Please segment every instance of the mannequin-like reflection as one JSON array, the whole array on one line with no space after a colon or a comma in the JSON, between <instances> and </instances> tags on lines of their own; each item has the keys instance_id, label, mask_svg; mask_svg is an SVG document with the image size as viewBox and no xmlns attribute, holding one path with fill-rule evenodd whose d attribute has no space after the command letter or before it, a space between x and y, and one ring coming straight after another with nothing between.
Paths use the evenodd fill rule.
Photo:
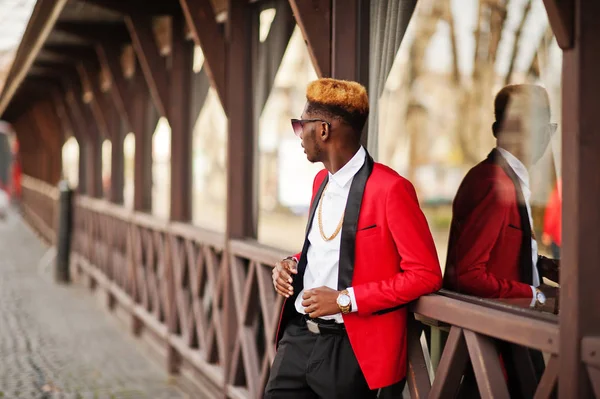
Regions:
<instances>
[{"instance_id":1,"label":"mannequin-like reflection","mask_svg":"<svg viewBox=\"0 0 600 399\"><path fill-rule=\"evenodd\" d=\"M460 186L454 201L444 285L447 289L483 298L489 298L516 305L554 313L558 313L558 288L544 283L543 277L558 283L558 262L538 255L538 244L534 233L530 201L531 195L528 169L542 157L556 129L556 124L550 123L551 116L548 95L542 87L531 85L512 85L504 88L497 94L494 105L496 119L491 128L498 142L488 157L469 171ZM544 369L544 360L540 352L504 343L498 343L505 368L510 392L512 398L529 397L520 385L515 362L518 357L515 350L528 354L539 380ZM461 389L461 397L471 397L475 387L472 371L467 370Z\"/></svg>"}]
</instances>

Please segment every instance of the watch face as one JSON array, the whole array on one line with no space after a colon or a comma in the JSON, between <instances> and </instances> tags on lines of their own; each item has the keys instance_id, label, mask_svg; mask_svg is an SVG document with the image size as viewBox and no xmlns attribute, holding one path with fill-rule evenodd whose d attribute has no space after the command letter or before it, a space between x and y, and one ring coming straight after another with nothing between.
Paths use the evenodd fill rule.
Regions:
<instances>
[{"instance_id":1,"label":"watch face","mask_svg":"<svg viewBox=\"0 0 600 399\"><path fill-rule=\"evenodd\" d=\"M344 306L346 306L350 305L351 299L350 301L350 297L347 295L340 295L337 300L338 305L346 307Z\"/></svg>"},{"instance_id":2,"label":"watch face","mask_svg":"<svg viewBox=\"0 0 600 399\"><path fill-rule=\"evenodd\" d=\"M543 292L538 292L537 295L537 300L542 304L544 304L546 302L546 298Z\"/></svg>"}]
</instances>

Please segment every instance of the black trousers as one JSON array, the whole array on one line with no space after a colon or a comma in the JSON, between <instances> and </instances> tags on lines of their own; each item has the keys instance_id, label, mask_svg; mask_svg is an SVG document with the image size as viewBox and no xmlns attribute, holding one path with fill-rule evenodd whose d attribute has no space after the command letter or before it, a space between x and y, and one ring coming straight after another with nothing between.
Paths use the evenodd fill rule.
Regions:
<instances>
[{"instance_id":1,"label":"black trousers","mask_svg":"<svg viewBox=\"0 0 600 399\"><path fill-rule=\"evenodd\" d=\"M329 399L340 398L349 399L353 398L362 399L377 398L378 390L370 390L356 359L348 338L345 332L325 334L315 334L309 331L303 317L299 315L290 321L279 344L278 350L272 366L270 376L265 389L264 399L280 399L291 398L298 399L309 398L314 399L318 398ZM404 381L394 386L394 392L400 391L399 395L389 396L392 391L386 387L386 397L401 397Z\"/></svg>"}]
</instances>

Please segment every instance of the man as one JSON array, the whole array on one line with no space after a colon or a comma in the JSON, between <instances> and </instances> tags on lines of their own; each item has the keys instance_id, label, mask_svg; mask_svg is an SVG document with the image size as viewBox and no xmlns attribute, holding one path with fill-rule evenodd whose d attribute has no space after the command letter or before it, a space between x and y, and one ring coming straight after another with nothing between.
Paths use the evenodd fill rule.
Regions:
<instances>
[{"instance_id":1,"label":"man","mask_svg":"<svg viewBox=\"0 0 600 399\"><path fill-rule=\"evenodd\" d=\"M292 125L310 162L322 162L326 168L315 177L307 233L302 252L277 264L273 271L273 284L278 293L286 298L277 335L278 350L265 391L265 398L376 398L378 388L394 385L401 390L407 369L406 329L407 309L405 305L423 295L437 291L441 285L441 272L433 240L412 184L389 168L374 161L360 144L361 133L368 116L369 105L365 88L357 83L330 79L319 79L307 87L307 103L300 120L293 120Z\"/></svg>"},{"instance_id":2,"label":"man","mask_svg":"<svg viewBox=\"0 0 600 399\"><path fill-rule=\"evenodd\" d=\"M548 96L542 87L531 85L513 85L502 88L495 100L495 120L492 129L498 145L485 160L470 170L460 186L454 201L446 271L444 279L445 287L463 293L485 298L524 299L533 307L543 308L546 303L547 294L556 295L555 290L542 283L541 277L549 277L556 282L557 272L555 263L548 259L538 256L538 247L532 227L528 168L539 160L544 153L556 128L555 124L550 123L550 110ZM540 275L540 268L545 274Z\"/></svg>"},{"instance_id":3,"label":"man","mask_svg":"<svg viewBox=\"0 0 600 399\"><path fill-rule=\"evenodd\" d=\"M548 95L543 88L533 85L512 85L504 88L497 94L494 105L496 121L492 125L493 133L497 140L497 145L486 159L469 171L460 186L454 201L446 270L444 278L444 288L484 298L495 298L503 301L553 312L557 311L557 289L542 283L542 276L558 282L558 267L556 262L538 255L531 213L528 169L542 157L557 126L550 122L550 109ZM507 374L511 397L528 397L531 393L525 393L518 383L512 358L514 348L499 345ZM545 365L540 352L531 352L531 358L539 377ZM470 381L472 376L467 372L464 381Z\"/></svg>"}]
</instances>

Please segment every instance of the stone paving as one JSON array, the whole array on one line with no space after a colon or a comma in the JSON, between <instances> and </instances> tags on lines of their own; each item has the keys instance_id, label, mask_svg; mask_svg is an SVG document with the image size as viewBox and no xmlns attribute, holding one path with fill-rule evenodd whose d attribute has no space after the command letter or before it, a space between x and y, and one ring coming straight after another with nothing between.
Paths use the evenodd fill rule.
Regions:
<instances>
[{"instance_id":1,"label":"stone paving","mask_svg":"<svg viewBox=\"0 0 600 399\"><path fill-rule=\"evenodd\" d=\"M48 250L13 210L5 220L0 219L0 399L22 398L43 399L66 398L157 398L188 398L161 366L146 355L145 350L118 322L109 315L84 288L73 286L61 286L52 282L51 267L40 266L40 261Z\"/></svg>"}]
</instances>

